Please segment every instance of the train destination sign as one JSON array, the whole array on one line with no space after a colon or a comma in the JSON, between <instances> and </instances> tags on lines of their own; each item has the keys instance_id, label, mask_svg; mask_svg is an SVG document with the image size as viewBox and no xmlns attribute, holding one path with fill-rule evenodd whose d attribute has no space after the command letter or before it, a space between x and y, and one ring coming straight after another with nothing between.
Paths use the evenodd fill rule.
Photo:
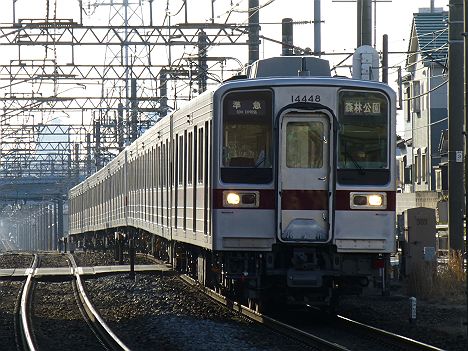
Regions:
<instances>
[{"instance_id":1,"label":"train destination sign","mask_svg":"<svg viewBox=\"0 0 468 351\"><path fill-rule=\"evenodd\" d=\"M374 116L379 117L387 115L387 104L386 100L382 95L378 94L364 94L361 93L357 94L350 94L342 95L342 110L343 116Z\"/></svg>"},{"instance_id":2,"label":"train destination sign","mask_svg":"<svg viewBox=\"0 0 468 351\"><path fill-rule=\"evenodd\" d=\"M227 112L229 115L258 116L264 116L266 113L266 105L265 100L261 99L234 99L228 101L227 108Z\"/></svg>"},{"instance_id":3,"label":"train destination sign","mask_svg":"<svg viewBox=\"0 0 468 351\"><path fill-rule=\"evenodd\" d=\"M345 114L349 113L356 114L380 114L381 112L381 103L379 102L361 101L358 100L352 101L353 100L345 102L344 110Z\"/></svg>"}]
</instances>

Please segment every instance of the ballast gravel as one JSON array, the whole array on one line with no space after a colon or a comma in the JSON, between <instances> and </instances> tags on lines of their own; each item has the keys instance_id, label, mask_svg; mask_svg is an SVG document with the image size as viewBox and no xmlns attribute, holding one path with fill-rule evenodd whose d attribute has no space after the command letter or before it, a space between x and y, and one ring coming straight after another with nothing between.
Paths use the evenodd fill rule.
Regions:
<instances>
[{"instance_id":1,"label":"ballast gravel","mask_svg":"<svg viewBox=\"0 0 468 351\"><path fill-rule=\"evenodd\" d=\"M310 350L310 348L244 319L212 301L184 283L176 275L159 273L151 275L136 275L136 279L130 279L128 273L86 280L86 287L89 296L108 324L131 350L236 350L283 350Z\"/></svg>"},{"instance_id":2,"label":"ballast gravel","mask_svg":"<svg viewBox=\"0 0 468 351\"><path fill-rule=\"evenodd\" d=\"M10 253L6 253L4 254L0 254L0 269L24 268L30 268L33 262L34 256L30 254Z\"/></svg>"}]
</instances>

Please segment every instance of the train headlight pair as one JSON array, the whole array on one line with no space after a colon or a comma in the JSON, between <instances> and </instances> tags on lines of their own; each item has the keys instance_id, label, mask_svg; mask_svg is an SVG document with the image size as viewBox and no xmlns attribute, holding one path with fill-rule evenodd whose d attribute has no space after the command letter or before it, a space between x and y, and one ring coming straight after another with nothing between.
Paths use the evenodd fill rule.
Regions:
<instances>
[{"instance_id":1,"label":"train headlight pair","mask_svg":"<svg viewBox=\"0 0 468 351\"><path fill-rule=\"evenodd\" d=\"M353 209L358 209L362 208L369 209L387 209L387 198L386 193L362 193L352 192L350 195L350 207Z\"/></svg>"},{"instance_id":2,"label":"train headlight pair","mask_svg":"<svg viewBox=\"0 0 468 351\"><path fill-rule=\"evenodd\" d=\"M258 191L223 191L223 203L224 207L243 208L255 208L259 207L259 200L260 196Z\"/></svg>"}]
</instances>

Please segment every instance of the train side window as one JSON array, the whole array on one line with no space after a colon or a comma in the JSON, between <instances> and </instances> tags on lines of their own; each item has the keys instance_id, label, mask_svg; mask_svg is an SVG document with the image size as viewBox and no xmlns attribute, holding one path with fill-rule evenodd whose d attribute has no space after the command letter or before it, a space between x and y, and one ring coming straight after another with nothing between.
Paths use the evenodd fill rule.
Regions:
<instances>
[{"instance_id":1,"label":"train side window","mask_svg":"<svg viewBox=\"0 0 468 351\"><path fill-rule=\"evenodd\" d=\"M160 155L160 147L159 144L156 148L156 162L157 172L156 185L159 189L160 185L160 172L161 168Z\"/></svg>"},{"instance_id":2,"label":"train side window","mask_svg":"<svg viewBox=\"0 0 468 351\"><path fill-rule=\"evenodd\" d=\"M188 134L188 154L187 161L188 159L187 174L187 182L190 186L192 183L193 163L193 133L191 132L189 133Z\"/></svg>"},{"instance_id":3,"label":"train side window","mask_svg":"<svg viewBox=\"0 0 468 351\"><path fill-rule=\"evenodd\" d=\"M193 171L192 173L193 183L196 183L197 179L198 169L199 166L198 161L197 151L198 141L198 127L194 125L193 140L193 146L192 150L191 157L193 161Z\"/></svg>"},{"instance_id":4,"label":"train side window","mask_svg":"<svg viewBox=\"0 0 468 351\"><path fill-rule=\"evenodd\" d=\"M175 149L175 145L177 141L174 137L168 145L169 155L169 161L168 165L170 172L170 185L173 187L177 185L176 183L175 162L176 156Z\"/></svg>"},{"instance_id":5,"label":"train side window","mask_svg":"<svg viewBox=\"0 0 468 351\"><path fill-rule=\"evenodd\" d=\"M182 185L183 183L183 159L184 161L183 152L183 135L179 136L178 151L178 185Z\"/></svg>"},{"instance_id":6,"label":"train side window","mask_svg":"<svg viewBox=\"0 0 468 351\"><path fill-rule=\"evenodd\" d=\"M198 132L198 183L203 183L203 173L204 165L203 161L204 153L203 142L204 144L203 132L203 128L200 128Z\"/></svg>"},{"instance_id":7,"label":"train side window","mask_svg":"<svg viewBox=\"0 0 468 351\"><path fill-rule=\"evenodd\" d=\"M187 137L187 131L184 131L184 140L183 159L183 163L184 169L183 167L184 186L186 186L187 182L187 143L188 138Z\"/></svg>"},{"instance_id":8,"label":"train side window","mask_svg":"<svg viewBox=\"0 0 468 351\"><path fill-rule=\"evenodd\" d=\"M162 146L162 161L161 159L162 168L161 172L162 178L162 187L165 188L166 186L166 164L165 166L166 158L166 148L164 144Z\"/></svg>"},{"instance_id":9,"label":"train side window","mask_svg":"<svg viewBox=\"0 0 468 351\"><path fill-rule=\"evenodd\" d=\"M176 183L178 185L182 184L182 151L181 144L182 146L181 136L176 136L176 151L175 149L176 155L176 174L177 178Z\"/></svg>"},{"instance_id":10,"label":"train side window","mask_svg":"<svg viewBox=\"0 0 468 351\"><path fill-rule=\"evenodd\" d=\"M165 173L165 182L166 188L169 188L170 186L170 168L169 170L170 164L170 159L169 161L170 153L169 142L170 141L166 140L165 147L165 161L164 165L165 169L164 175Z\"/></svg>"}]
</instances>

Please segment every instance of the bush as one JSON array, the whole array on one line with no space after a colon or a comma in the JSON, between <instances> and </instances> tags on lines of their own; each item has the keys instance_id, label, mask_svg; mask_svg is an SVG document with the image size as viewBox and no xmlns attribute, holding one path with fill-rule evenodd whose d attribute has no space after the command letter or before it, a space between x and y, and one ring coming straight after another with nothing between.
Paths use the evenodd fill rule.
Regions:
<instances>
[{"instance_id":1,"label":"bush","mask_svg":"<svg viewBox=\"0 0 468 351\"><path fill-rule=\"evenodd\" d=\"M435 263L423 262L416 264L412 267L412 272L407 280L407 292L409 295L424 299L435 299L439 301L444 300L448 302L457 302L464 303L466 299L465 291L466 287L466 276L463 267L463 253L454 251L449 254L448 260L446 264L440 264L437 268Z\"/></svg>"}]
</instances>

